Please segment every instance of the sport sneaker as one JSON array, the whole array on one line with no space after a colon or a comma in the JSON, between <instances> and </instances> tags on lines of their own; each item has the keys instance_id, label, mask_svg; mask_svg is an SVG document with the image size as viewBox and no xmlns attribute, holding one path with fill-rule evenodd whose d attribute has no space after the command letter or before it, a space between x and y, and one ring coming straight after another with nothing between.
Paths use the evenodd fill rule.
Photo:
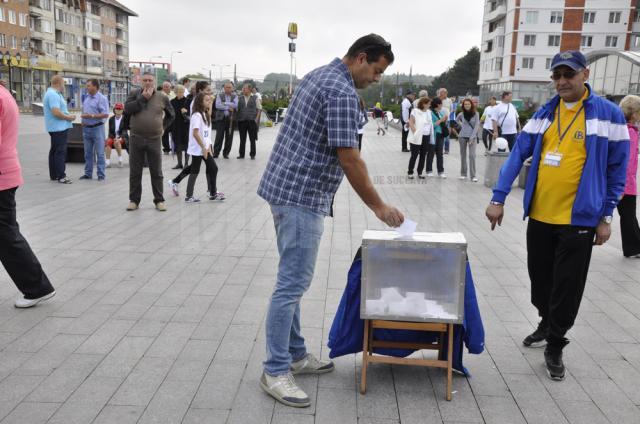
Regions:
<instances>
[{"instance_id":1,"label":"sport sneaker","mask_svg":"<svg viewBox=\"0 0 640 424\"><path fill-rule=\"evenodd\" d=\"M297 407L306 407L310 406L310 400L306 393L298 387L291 373L275 377L263 373L260 379L260 387L267 393L280 402L288 406Z\"/></svg>"},{"instance_id":2,"label":"sport sneaker","mask_svg":"<svg viewBox=\"0 0 640 424\"><path fill-rule=\"evenodd\" d=\"M200 199L196 198L192 196L190 197L186 197L185 200L186 203L196 203L200 202Z\"/></svg>"},{"instance_id":3,"label":"sport sneaker","mask_svg":"<svg viewBox=\"0 0 640 424\"><path fill-rule=\"evenodd\" d=\"M565 367L563 363L562 356L562 349L551 349L547 347L544 353L545 360L547 373L550 379L557 381L562 381L565 377Z\"/></svg>"},{"instance_id":4,"label":"sport sneaker","mask_svg":"<svg viewBox=\"0 0 640 424\"><path fill-rule=\"evenodd\" d=\"M105 165L106 168L111 168L111 163L109 162L108 161Z\"/></svg>"},{"instance_id":5,"label":"sport sneaker","mask_svg":"<svg viewBox=\"0 0 640 424\"><path fill-rule=\"evenodd\" d=\"M173 180L168 180L168 184L174 196L179 197L178 184L173 182Z\"/></svg>"},{"instance_id":6,"label":"sport sneaker","mask_svg":"<svg viewBox=\"0 0 640 424\"><path fill-rule=\"evenodd\" d=\"M444 173L439 173L438 176L439 178L446 179L447 177L448 176Z\"/></svg>"},{"instance_id":7,"label":"sport sneaker","mask_svg":"<svg viewBox=\"0 0 640 424\"><path fill-rule=\"evenodd\" d=\"M468 178L465 176L459 176L459 179L461 180L465 180Z\"/></svg>"},{"instance_id":8,"label":"sport sneaker","mask_svg":"<svg viewBox=\"0 0 640 424\"><path fill-rule=\"evenodd\" d=\"M164 202L159 202L155 204L156 211L157 210L162 212L167 211L167 210L166 206Z\"/></svg>"},{"instance_id":9,"label":"sport sneaker","mask_svg":"<svg viewBox=\"0 0 640 424\"><path fill-rule=\"evenodd\" d=\"M418 175L418 179L426 179L426 177L420 174Z\"/></svg>"},{"instance_id":10,"label":"sport sneaker","mask_svg":"<svg viewBox=\"0 0 640 424\"><path fill-rule=\"evenodd\" d=\"M407 177L409 179L414 179L414 175L412 174L408 174Z\"/></svg>"},{"instance_id":11,"label":"sport sneaker","mask_svg":"<svg viewBox=\"0 0 640 424\"><path fill-rule=\"evenodd\" d=\"M216 192L214 195L210 196L209 195L209 200L216 201L214 200L218 200L221 201L226 199L224 193L220 192Z\"/></svg>"},{"instance_id":12,"label":"sport sneaker","mask_svg":"<svg viewBox=\"0 0 640 424\"><path fill-rule=\"evenodd\" d=\"M291 364L291 370L292 374L296 375L301 374L321 374L330 372L334 370L334 363L331 361L324 361L317 359L314 355L309 353L302 359Z\"/></svg>"},{"instance_id":13,"label":"sport sneaker","mask_svg":"<svg viewBox=\"0 0 640 424\"><path fill-rule=\"evenodd\" d=\"M433 177L434 175L434 173L432 172L427 172L426 175L428 177Z\"/></svg>"},{"instance_id":14,"label":"sport sneaker","mask_svg":"<svg viewBox=\"0 0 640 424\"><path fill-rule=\"evenodd\" d=\"M130 202L127 207L126 210L128 211L132 211L137 210L139 206L134 202Z\"/></svg>"},{"instance_id":15,"label":"sport sneaker","mask_svg":"<svg viewBox=\"0 0 640 424\"><path fill-rule=\"evenodd\" d=\"M50 299L55 296L56 292L55 290L48 294L35 299L18 298L13 305L17 308L29 308L35 306L39 303L46 300Z\"/></svg>"},{"instance_id":16,"label":"sport sneaker","mask_svg":"<svg viewBox=\"0 0 640 424\"><path fill-rule=\"evenodd\" d=\"M522 342L524 346L529 347L543 347L546 343L546 339L549 330L546 321L541 320L536 330L525 338Z\"/></svg>"},{"instance_id":17,"label":"sport sneaker","mask_svg":"<svg viewBox=\"0 0 640 424\"><path fill-rule=\"evenodd\" d=\"M66 177L64 177L57 180L57 181L62 184L72 184L72 180Z\"/></svg>"},{"instance_id":18,"label":"sport sneaker","mask_svg":"<svg viewBox=\"0 0 640 424\"><path fill-rule=\"evenodd\" d=\"M472 182L478 182L478 178L476 177L474 177L470 180L472 180Z\"/></svg>"}]
</instances>

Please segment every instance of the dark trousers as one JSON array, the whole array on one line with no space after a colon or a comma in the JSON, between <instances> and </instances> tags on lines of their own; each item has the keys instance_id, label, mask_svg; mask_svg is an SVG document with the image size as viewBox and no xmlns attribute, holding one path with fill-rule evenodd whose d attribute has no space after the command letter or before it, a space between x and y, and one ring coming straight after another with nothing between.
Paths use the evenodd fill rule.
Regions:
<instances>
[{"instance_id":1,"label":"dark trousers","mask_svg":"<svg viewBox=\"0 0 640 424\"><path fill-rule=\"evenodd\" d=\"M358 135L358 150L361 151L362 142L363 134L361 133L359 134Z\"/></svg>"},{"instance_id":2,"label":"dark trousers","mask_svg":"<svg viewBox=\"0 0 640 424\"><path fill-rule=\"evenodd\" d=\"M402 136L401 140L402 146L402 151L407 151L407 140L409 131L407 128L405 131L405 121L404 123L401 119L402 131Z\"/></svg>"},{"instance_id":3,"label":"dark trousers","mask_svg":"<svg viewBox=\"0 0 640 424\"><path fill-rule=\"evenodd\" d=\"M163 133L162 140L162 151L166 153L171 151L171 149L169 137L170 131L166 131Z\"/></svg>"},{"instance_id":4,"label":"dark trousers","mask_svg":"<svg viewBox=\"0 0 640 424\"><path fill-rule=\"evenodd\" d=\"M131 202L139 204L141 200L143 167L145 162L145 156L148 163L154 200L154 203L164 202L163 193L163 184L162 163L161 138L146 138L131 134L129 150L130 158L130 192L129 197Z\"/></svg>"},{"instance_id":5,"label":"dark trousers","mask_svg":"<svg viewBox=\"0 0 640 424\"><path fill-rule=\"evenodd\" d=\"M617 208L620 216L620 222L623 256L632 256L640 254L640 229L636 214L636 196L625 194L618 204Z\"/></svg>"},{"instance_id":6,"label":"dark trousers","mask_svg":"<svg viewBox=\"0 0 640 424\"><path fill-rule=\"evenodd\" d=\"M418 167L417 171L418 175L422 175L423 170L425 165L426 156L428 149L430 138L430 136L426 135L422 137L422 144L418 145L410 143L411 156L409 160L408 174L413 175L416 161L418 158Z\"/></svg>"},{"instance_id":7,"label":"dark trousers","mask_svg":"<svg viewBox=\"0 0 640 424\"><path fill-rule=\"evenodd\" d=\"M65 168L67 144L68 130L53 132L49 132L51 139L51 145L49 153L49 171L51 180L57 180L66 177Z\"/></svg>"},{"instance_id":8,"label":"dark trousers","mask_svg":"<svg viewBox=\"0 0 640 424\"><path fill-rule=\"evenodd\" d=\"M438 175L444 173L444 163L443 155L444 137L440 134L436 134L436 144L428 144L427 151L427 173L432 172L433 162L434 155L436 158Z\"/></svg>"},{"instance_id":9,"label":"dark trousers","mask_svg":"<svg viewBox=\"0 0 640 424\"><path fill-rule=\"evenodd\" d=\"M212 156L209 154L205 160L203 156L192 156L192 163L190 167L191 168L187 186L186 196L189 197L193 196L194 186L200 170L201 163L204 162L206 167L206 175L208 184L209 194L214 196L217 191L216 181L217 177L218 169Z\"/></svg>"},{"instance_id":10,"label":"dark trousers","mask_svg":"<svg viewBox=\"0 0 640 424\"><path fill-rule=\"evenodd\" d=\"M493 132L492 131L487 129L483 129L482 137L483 143L486 149L486 150L490 151L492 147L493 136Z\"/></svg>"},{"instance_id":11,"label":"dark trousers","mask_svg":"<svg viewBox=\"0 0 640 424\"><path fill-rule=\"evenodd\" d=\"M54 289L43 270L39 261L20 232L16 217L16 207L15 196L18 187L0 191L0 260L9 275L19 290L28 299L35 299L51 293Z\"/></svg>"},{"instance_id":12,"label":"dark trousers","mask_svg":"<svg viewBox=\"0 0 640 424\"><path fill-rule=\"evenodd\" d=\"M542 320L548 323L549 333L547 340L549 347L561 349L566 343L565 334L573 325L579 309L587 277L591 256L595 232L595 228L564 225L553 225L529 219L527 230L527 256L528 270L531 282L531 302L537 309Z\"/></svg>"},{"instance_id":13,"label":"dark trousers","mask_svg":"<svg viewBox=\"0 0 640 424\"><path fill-rule=\"evenodd\" d=\"M247 134L248 133L250 144L250 157L255 157L256 153L257 126L255 120L249 120L245 121L238 121L238 128L240 139L239 154L240 158L245 156L245 149Z\"/></svg>"},{"instance_id":14,"label":"dark trousers","mask_svg":"<svg viewBox=\"0 0 640 424\"><path fill-rule=\"evenodd\" d=\"M181 167L183 166L187 166L188 166L189 162L189 156L186 150L179 150L175 153L177 153L177 165ZM184 154L184 165L183 165L183 161L182 158Z\"/></svg>"},{"instance_id":15,"label":"dark trousers","mask_svg":"<svg viewBox=\"0 0 640 424\"><path fill-rule=\"evenodd\" d=\"M216 136L214 144L214 156L218 157L221 151L224 157L228 156L231 150L232 143L233 137L233 128L232 123L229 117L225 117L224 119L216 122ZM224 141L224 149L223 146L223 139Z\"/></svg>"},{"instance_id":16,"label":"dark trousers","mask_svg":"<svg viewBox=\"0 0 640 424\"><path fill-rule=\"evenodd\" d=\"M502 134L501 137L507 140L509 149L509 152L513 151L514 146L516 141L517 135L518 134Z\"/></svg>"}]
</instances>

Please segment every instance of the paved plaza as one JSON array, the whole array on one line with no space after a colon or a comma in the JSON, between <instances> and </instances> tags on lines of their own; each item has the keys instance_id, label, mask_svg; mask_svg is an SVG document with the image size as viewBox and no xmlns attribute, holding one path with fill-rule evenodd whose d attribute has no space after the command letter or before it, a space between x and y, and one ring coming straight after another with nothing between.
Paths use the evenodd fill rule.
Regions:
<instances>
[{"instance_id":1,"label":"paved plaza","mask_svg":"<svg viewBox=\"0 0 640 424\"><path fill-rule=\"evenodd\" d=\"M418 231L463 231L469 245L469 254L486 334L486 351L480 355L465 355L464 361L472 377L454 376L452 402L445 401L445 375L442 370L373 364L369 370L367 395L358 393L360 354L336 359L336 371L320 376L301 376L296 379L313 400L310 408L294 409L278 404L257 386L265 351L264 320L278 261L274 230L268 205L254 194L278 128L260 129L257 160L236 160L238 134L230 160L219 159L219 189L228 196L224 203L187 204L166 192L168 212L154 211L148 174L145 170L141 210L127 213L129 167L108 169L106 182L76 180L82 175L83 164L68 164L67 173L75 181L71 186L50 182L47 167L48 138L41 117L22 115L19 149L26 183L18 192L18 222L58 292L53 300L30 310L17 310L11 305L18 293L4 270L0 270L0 423L36 424L113 423L355 424L472 423L640 423L640 260L623 259L617 217L612 238L605 246L595 248L584 299L564 357L568 370L565 382L553 382L546 377L542 349L524 349L520 340L535 328L538 319L529 299L521 189L516 188L508 199L503 226L492 233L483 212L491 191L482 185L485 157L478 156L479 183L457 180L460 160L455 141L444 163L449 179L406 180L408 154L400 152L399 131L377 137L374 122L366 126L362 152L381 195L419 224ZM334 219L327 219L314 281L302 304L302 326L310 351L327 358L326 339L345 284L348 270L365 229L383 229L383 224L366 208L345 180L336 197ZM165 180L176 174L171 156L164 156ZM205 199L206 183L203 173L196 184L196 194Z\"/></svg>"}]
</instances>

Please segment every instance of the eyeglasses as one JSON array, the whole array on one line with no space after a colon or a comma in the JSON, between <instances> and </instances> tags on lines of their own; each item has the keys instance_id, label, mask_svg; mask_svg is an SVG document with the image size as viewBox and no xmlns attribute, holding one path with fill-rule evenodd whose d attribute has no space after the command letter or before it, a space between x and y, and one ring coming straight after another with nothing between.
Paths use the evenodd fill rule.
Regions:
<instances>
[{"instance_id":1,"label":"eyeglasses","mask_svg":"<svg viewBox=\"0 0 640 424\"><path fill-rule=\"evenodd\" d=\"M558 70L554 70L551 76L551 80L557 81L561 79L562 78L569 80L569 79L573 79L578 73L582 71L582 70L583 69L579 70L568 69L563 71Z\"/></svg>"}]
</instances>

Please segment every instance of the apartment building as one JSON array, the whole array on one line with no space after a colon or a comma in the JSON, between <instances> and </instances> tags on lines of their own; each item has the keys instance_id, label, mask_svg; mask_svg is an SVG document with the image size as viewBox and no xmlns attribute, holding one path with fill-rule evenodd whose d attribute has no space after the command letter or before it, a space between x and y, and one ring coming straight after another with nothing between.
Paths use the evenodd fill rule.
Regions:
<instances>
[{"instance_id":1,"label":"apartment building","mask_svg":"<svg viewBox=\"0 0 640 424\"><path fill-rule=\"evenodd\" d=\"M492 95L498 96L504 90L513 91L514 97L533 104L543 103L551 92L549 67L553 56L561 50L578 49L586 54L602 50L640 50L640 20L636 10L638 0L486 0L484 13L479 81L481 102L485 102Z\"/></svg>"}]
</instances>

